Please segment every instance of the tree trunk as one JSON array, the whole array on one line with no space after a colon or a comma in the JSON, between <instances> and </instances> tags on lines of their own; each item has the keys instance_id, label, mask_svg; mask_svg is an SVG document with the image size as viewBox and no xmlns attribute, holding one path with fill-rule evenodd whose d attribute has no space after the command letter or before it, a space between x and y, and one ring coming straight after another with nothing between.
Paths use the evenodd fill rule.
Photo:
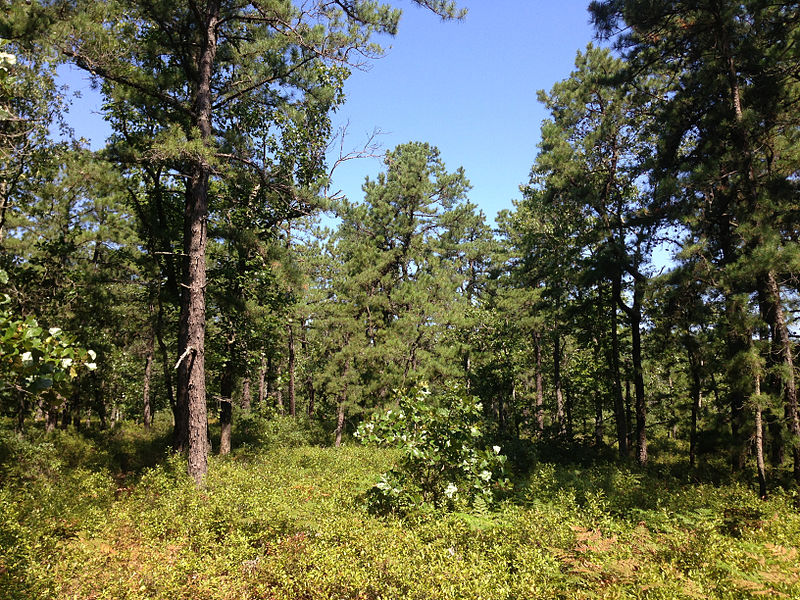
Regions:
<instances>
[{"instance_id":1,"label":"tree trunk","mask_svg":"<svg viewBox=\"0 0 800 600\"><path fill-rule=\"evenodd\" d=\"M314 416L315 410L315 391L311 368L306 369L305 386L308 400L307 407L307 414L309 418ZM307 362L309 354L305 320L301 324L301 348Z\"/></svg>"},{"instance_id":2,"label":"tree trunk","mask_svg":"<svg viewBox=\"0 0 800 600\"><path fill-rule=\"evenodd\" d=\"M620 349L616 299L621 296L621 283L619 274L614 280L612 286L612 292L614 299L611 304L611 349L610 366L612 377L617 438L619 457L628 457L628 424L623 395L620 368Z\"/></svg>"},{"instance_id":3,"label":"tree trunk","mask_svg":"<svg viewBox=\"0 0 800 600\"><path fill-rule=\"evenodd\" d=\"M594 439L595 446L601 447L604 443L604 432L603 409L603 394L596 394L594 399L595 407L595 416Z\"/></svg>"},{"instance_id":4,"label":"tree trunk","mask_svg":"<svg viewBox=\"0 0 800 600\"><path fill-rule=\"evenodd\" d=\"M742 333L748 329L745 324L746 318L746 312L741 300L730 294L726 300L726 312L727 324L726 345L728 364L727 378L729 382L729 403L731 419L731 438L730 463L732 471L737 472L744 468L746 458L747 444L745 405L749 390L741 371L740 358L750 344L749 335Z\"/></svg>"},{"instance_id":5,"label":"tree trunk","mask_svg":"<svg viewBox=\"0 0 800 600\"><path fill-rule=\"evenodd\" d=\"M283 399L283 392L281 386L277 384L275 391L276 403L279 414L284 415L285 411ZM279 363L276 372L276 379L280 380L282 367Z\"/></svg>"},{"instance_id":6,"label":"tree trunk","mask_svg":"<svg viewBox=\"0 0 800 600\"><path fill-rule=\"evenodd\" d=\"M258 378L259 378L258 395L258 406L259 408L264 406L265 397L266 389L266 384L267 368L266 359L262 353L261 362Z\"/></svg>"},{"instance_id":7,"label":"tree trunk","mask_svg":"<svg viewBox=\"0 0 800 600\"><path fill-rule=\"evenodd\" d=\"M632 355L634 379L637 447L637 460L640 465L645 465L648 459L647 448L646 421L647 409L646 404L643 374L641 335L640 327L641 323L641 299L643 294L638 279L635 277L634 288L634 295L631 321L632 343Z\"/></svg>"},{"instance_id":8,"label":"tree trunk","mask_svg":"<svg viewBox=\"0 0 800 600\"><path fill-rule=\"evenodd\" d=\"M767 275L767 284L771 307L769 312L770 320L771 337L773 344L774 352L782 364L781 376L783 388L785 415L792 442L793 466L794 481L800 485L800 420L798 413L798 402L795 373L793 361L793 348L784 316L782 298L774 271L770 271Z\"/></svg>"},{"instance_id":9,"label":"tree trunk","mask_svg":"<svg viewBox=\"0 0 800 600\"><path fill-rule=\"evenodd\" d=\"M566 421L566 435L568 440L570 441L574 440L573 420L573 398L570 392L570 385L564 385L564 393L566 401L565 403Z\"/></svg>"},{"instance_id":10,"label":"tree trunk","mask_svg":"<svg viewBox=\"0 0 800 600\"><path fill-rule=\"evenodd\" d=\"M17 416L15 428L15 432L19 435L22 435L24 431L24 424L25 418L27 411L27 404L25 400L24 393L21 391L17 391L16 394L18 397Z\"/></svg>"},{"instance_id":11,"label":"tree trunk","mask_svg":"<svg viewBox=\"0 0 800 600\"><path fill-rule=\"evenodd\" d=\"M759 485L759 494L762 499L766 499L767 490L766 489L766 479L763 449L763 438L762 413L760 403L760 377L756 373L755 382L755 389L756 403L754 411L755 423L755 447L757 463L757 469Z\"/></svg>"},{"instance_id":12,"label":"tree trunk","mask_svg":"<svg viewBox=\"0 0 800 600\"><path fill-rule=\"evenodd\" d=\"M553 360L554 368L554 383L556 403L556 422L558 425L558 431L559 435L565 434L565 426L564 407L561 374L561 357L560 334L557 325L554 331L554 356Z\"/></svg>"},{"instance_id":13,"label":"tree trunk","mask_svg":"<svg viewBox=\"0 0 800 600\"><path fill-rule=\"evenodd\" d=\"M209 444L207 433L207 418L205 372L205 312L208 187L211 167L202 156L190 168L186 185L184 224L185 281L182 296L179 332L179 350L181 357L179 368L179 378L183 392L181 400L186 406L188 421L188 473L199 487L207 471ZM219 18L219 0L210 0L206 6L203 25L205 29L198 53L197 76L194 92L195 125L204 144L210 144L212 137L212 76L217 47L217 29Z\"/></svg>"},{"instance_id":14,"label":"tree trunk","mask_svg":"<svg viewBox=\"0 0 800 600\"><path fill-rule=\"evenodd\" d=\"M347 392L348 384L347 379L350 363L349 357L345 363L344 369L343 371L344 385L337 407L337 424L335 432L335 447L341 447L342 438L345 420L345 404L347 396Z\"/></svg>"},{"instance_id":15,"label":"tree trunk","mask_svg":"<svg viewBox=\"0 0 800 600\"><path fill-rule=\"evenodd\" d=\"M271 355L266 358L266 391L267 397L271 397L274 392L274 383L276 378L276 374L275 374L272 356Z\"/></svg>"},{"instance_id":16,"label":"tree trunk","mask_svg":"<svg viewBox=\"0 0 800 600\"><path fill-rule=\"evenodd\" d=\"M250 377L245 377L242 381L242 393L241 406L244 411L249 412L251 408L252 400L250 386Z\"/></svg>"},{"instance_id":17,"label":"tree trunk","mask_svg":"<svg viewBox=\"0 0 800 600\"><path fill-rule=\"evenodd\" d=\"M306 377L305 384L306 382L306 391L308 398L307 413L308 417L313 417L315 413L315 390L312 377L310 373Z\"/></svg>"},{"instance_id":18,"label":"tree trunk","mask_svg":"<svg viewBox=\"0 0 800 600\"><path fill-rule=\"evenodd\" d=\"M150 394L152 370L152 366L154 357L155 335L152 327L148 333L148 337L146 350L143 389L143 422L145 429L150 429L152 424L152 411Z\"/></svg>"},{"instance_id":19,"label":"tree trunk","mask_svg":"<svg viewBox=\"0 0 800 600\"><path fill-rule=\"evenodd\" d=\"M783 427L780 418L769 409L765 416L766 424L770 439L770 462L774 468L780 468L783 464L785 456L785 449L783 437Z\"/></svg>"},{"instance_id":20,"label":"tree trunk","mask_svg":"<svg viewBox=\"0 0 800 600\"><path fill-rule=\"evenodd\" d=\"M538 333L534 335L535 348L536 366L535 381L536 379L536 418L537 428L540 434L544 431L544 411L543 407L544 403L543 392L543 371L542 358L541 337Z\"/></svg>"},{"instance_id":21,"label":"tree trunk","mask_svg":"<svg viewBox=\"0 0 800 600\"><path fill-rule=\"evenodd\" d=\"M229 358L223 366L220 382L220 444L219 455L225 455L230 453L231 445L232 415L232 398L234 387L234 375L233 362L230 356L231 348L231 344L228 344Z\"/></svg>"},{"instance_id":22,"label":"tree trunk","mask_svg":"<svg viewBox=\"0 0 800 600\"><path fill-rule=\"evenodd\" d=\"M296 417L295 375L296 360L294 338L294 329L291 322L287 324L288 340L288 369L289 373L288 390L289 412L291 417Z\"/></svg>"},{"instance_id":23,"label":"tree trunk","mask_svg":"<svg viewBox=\"0 0 800 600\"><path fill-rule=\"evenodd\" d=\"M627 315L631 329L632 347L631 355L633 371L633 380L635 397L637 462L641 465L645 465L648 459L647 448L646 420L647 412L643 372L641 337L641 328L642 314L641 303L644 292L643 287L644 279L635 264L630 269L633 279L633 301L631 307L625 304L621 295L621 283L614 286L615 302Z\"/></svg>"},{"instance_id":24,"label":"tree trunk","mask_svg":"<svg viewBox=\"0 0 800 600\"><path fill-rule=\"evenodd\" d=\"M696 463L697 447L697 428L699 413L702 401L701 372L700 374L701 360L697 354L696 341L690 340L687 344L691 382L691 393L692 403L691 420L689 461L690 467L694 468Z\"/></svg>"}]
</instances>

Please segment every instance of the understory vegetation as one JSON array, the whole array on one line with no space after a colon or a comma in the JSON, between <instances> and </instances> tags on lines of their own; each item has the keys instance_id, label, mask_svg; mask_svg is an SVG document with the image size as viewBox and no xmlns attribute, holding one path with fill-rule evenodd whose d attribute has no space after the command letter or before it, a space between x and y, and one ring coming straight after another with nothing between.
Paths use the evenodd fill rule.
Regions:
<instances>
[{"instance_id":1,"label":"understory vegetation","mask_svg":"<svg viewBox=\"0 0 800 600\"><path fill-rule=\"evenodd\" d=\"M319 447L311 429L289 423L265 425L260 417L251 416L251 430L260 430L262 446L257 450L235 438L231 455L213 458L205 488L198 492L182 461L168 454L169 423L159 418L150 432L126 423L107 431L32 431L26 439L16 436L7 421L0 432L0 585L4 598L214 599L543 598L797 598L800 593L798 497L780 491L761 501L749 485L719 471L717 483L696 484L673 468L673 448L656 442L649 467L584 460L580 451L562 455L533 446L518 449L509 469L514 488L495 505L449 512L423 507L406 515L370 513L365 497L381 473L396 465L401 452L346 443L340 448Z\"/></svg>"}]
</instances>

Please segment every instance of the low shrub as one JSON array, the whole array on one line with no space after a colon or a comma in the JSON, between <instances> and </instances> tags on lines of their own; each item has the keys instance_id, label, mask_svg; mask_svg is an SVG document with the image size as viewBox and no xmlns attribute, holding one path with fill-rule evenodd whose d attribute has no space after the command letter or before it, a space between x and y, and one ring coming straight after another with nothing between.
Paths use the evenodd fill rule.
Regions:
<instances>
[{"instance_id":1,"label":"low shrub","mask_svg":"<svg viewBox=\"0 0 800 600\"><path fill-rule=\"evenodd\" d=\"M498 445L487 447L482 420L482 407L478 399L460 391L450 391L433 397L425 385L397 395L397 408L376 415L359 426L356 435L365 443L401 449L401 458L398 467L382 474L369 495L370 505L376 510L382 512L397 510L403 512L415 507L456 508L473 505L486 507L494 501L496 494L509 488L509 480L505 477L504 466L506 459Z\"/></svg>"}]
</instances>

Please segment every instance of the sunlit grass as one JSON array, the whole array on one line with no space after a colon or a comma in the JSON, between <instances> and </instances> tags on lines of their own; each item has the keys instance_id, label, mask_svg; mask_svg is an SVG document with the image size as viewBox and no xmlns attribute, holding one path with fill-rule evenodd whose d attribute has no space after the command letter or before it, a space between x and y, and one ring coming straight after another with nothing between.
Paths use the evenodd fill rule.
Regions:
<instances>
[{"instance_id":1,"label":"sunlit grass","mask_svg":"<svg viewBox=\"0 0 800 600\"><path fill-rule=\"evenodd\" d=\"M227 458L212 458L206 488L198 492L185 475L182 458L168 458L166 428L145 435L131 425L111 434L60 433L28 442L3 429L0 501L0 589L4 598L214 599L381 598L731 598L800 598L800 522L793 494L777 492L764 502L745 483L696 484L662 474L611 464L576 466L534 460L523 466L514 493L491 512L457 513L422 511L405 518L372 516L365 508L364 493L396 457L392 452L350 445L339 449L306 446L239 449Z\"/></svg>"}]
</instances>

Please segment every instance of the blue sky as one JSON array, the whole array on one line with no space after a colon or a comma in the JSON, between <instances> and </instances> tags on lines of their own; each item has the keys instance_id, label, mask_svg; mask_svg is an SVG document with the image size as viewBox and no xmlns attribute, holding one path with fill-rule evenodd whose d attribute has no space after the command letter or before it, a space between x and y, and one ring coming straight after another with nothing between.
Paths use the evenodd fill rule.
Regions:
<instances>
[{"instance_id":1,"label":"blue sky","mask_svg":"<svg viewBox=\"0 0 800 600\"><path fill-rule=\"evenodd\" d=\"M473 187L470 197L492 220L499 210L512 207L512 199L519 197L518 185L525 183L536 153L541 121L548 116L536 99L537 89L550 89L555 82L567 77L573 68L576 53L594 39L586 8L588 0L461 0L470 13L463 22L442 22L439 18L409 2L397 3L405 9L397 37L386 40L387 56L372 62L368 71L355 70L346 85L347 103L333 116L336 127L349 123L344 150L359 148L376 127L384 133L376 139L384 151L409 141L423 141L438 147L449 170L462 166ZM91 140L93 147L101 146L109 130L99 114L100 101L79 74L65 76L72 88L82 91L84 97L75 100L69 117L77 135ZM380 158L347 161L336 170L332 187L359 201L362 197L361 186L366 176L374 177L381 168Z\"/></svg>"},{"instance_id":2,"label":"blue sky","mask_svg":"<svg viewBox=\"0 0 800 600\"><path fill-rule=\"evenodd\" d=\"M399 31L385 57L373 62L369 72L354 72L346 86L347 102L335 117L339 125L349 121L349 147L356 148L376 126L385 133L379 139L385 150L409 141L424 141L438 147L449 170L462 166L473 187L470 197L492 219L500 209L512 208L511 199L519 197L519 185L527 182L529 171L535 157L541 121L548 116L536 98L537 89L550 89L555 82L567 77L573 68L576 53L594 39L586 7L589 3L579 0L472 0L459 3L470 11L463 22L444 22L417 6L405 6ZM333 187L353 198L362 198L360 188L366 175L373 177L381 168L380 159L366 159L345 163L334 175Z\"/></svg>"}]
</instances>

